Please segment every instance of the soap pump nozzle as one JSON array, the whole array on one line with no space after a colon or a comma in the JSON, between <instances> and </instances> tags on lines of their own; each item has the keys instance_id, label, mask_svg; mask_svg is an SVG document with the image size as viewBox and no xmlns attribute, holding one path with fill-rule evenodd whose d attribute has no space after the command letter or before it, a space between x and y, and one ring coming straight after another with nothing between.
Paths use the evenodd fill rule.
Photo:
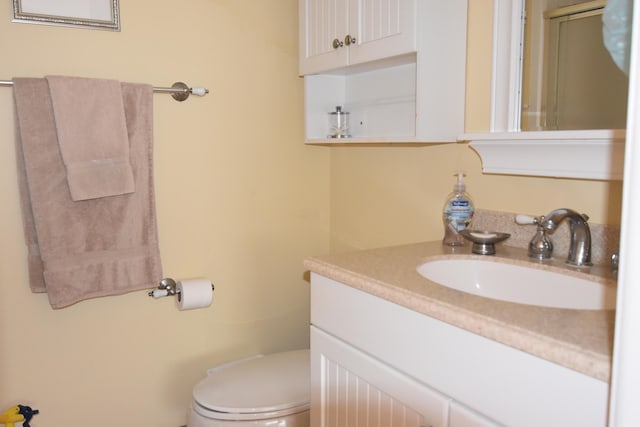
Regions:
<instances>
[{"instance_id":1,"label":"soap pump nozzle","mask_svg":"<svg viewBox=\"0 0 640 427\"><path fill-rule=\"evenodd\" d=\"M454 174L454 176L457 176L457 180L453 188L456 193L461 193L465 192L466 188L466 186L464 182L463 183L463 179L465 176L464 171L459 171Z\"/></svg>"}]
</instances>

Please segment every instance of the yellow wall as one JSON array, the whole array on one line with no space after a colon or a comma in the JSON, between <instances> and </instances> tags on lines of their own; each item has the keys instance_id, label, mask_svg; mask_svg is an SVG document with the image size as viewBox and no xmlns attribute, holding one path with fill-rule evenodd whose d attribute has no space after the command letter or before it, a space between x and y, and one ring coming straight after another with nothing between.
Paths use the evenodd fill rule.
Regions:
<instances>
[{"instance_id":1,"label":"yellow wall","mask_svg":"<svg viewBox=\"0 0 640 427\"><path fill-rule=\"evenodd\" d=\"M45 295L29 293L15 171L12 89L0 88L0 330L0 411L17 403L32 405L41 411L32 424L41 427L82 426L177 426L184 423L192 386L213 364L256 353L308 347L308 288L302 263L305 255L328 252L329 151L303 145L302 82L297 76L297 0L193 0L186 2L138 0L120 2L123 29L120 33L11 23L9 1L0 10L0 79L58 74L108 78L166 86L178 80L209 87L211 94L179 103L163 93L154 95L155 121L155 173L159 234L165 275L173 277L209 276L216 284L214 304L209 309L178 312L172 299L152 300L143 292L86 301L61 310L51 310Z\"/></svg>"},{"instance_id":2,"label":"yellow wall","mask_svg":"<svg viewBox=\"0 0 640 427\"><path fill-rule=\"evenodd\" d=\"M118 33L10 23L9 5L0 10L0 79L51 74L79 75L169 85L177 80L210 87L211 95L178 104L167 95L155 95L155 175L161 247L165 274L176 278L202 275L210 277L217 286L212 308L178 313L170 299L152 300L143 292L82 302L62 310L50 310L45 296L29 293L15 173L12 90L0 87L0 204L2 208L0 262L0 410L17 403L30 404L42 411L33 424L41 427L78 426L177 426L183 423L191 388L206 368L216 363L255 353L308 346L308 291L301 260L307 255L342 250L441 238L441 206L453 183L452 172L462 167L468 174L468 186L478 208L537 213L564 206L589 213L596 223L618 223L620 185L588 181L482 175L479 157L464 144L417 147L313 147L302 144L302 83L297 75L297 2L293 0L192 0L183 4L141 0L120 3L123 29ZM490 0L470 1L467 131L484 130L488 127Z\"/></svg>"},{"instance_id":3,"label":"yellow wall","mask_svg":"<svg viewBox=\"0 0 640 427\"><path fill-rule=\"evenodd\" d=\"M467 187L477 208L540 215L561 207L571 208L589 214L592 223L619 224L621 196L621 183L482 174L480 157L466 144L450 144L418 147L331 147L331 246L333 251L375 247L442 238L442 210L446 196L450 192L455 181L452 175L457 170L465 170ZM474 0L469 2L466 125L467 132L487 131L489 127L490 104L492 0Z\"/></svg>"}]
</instances>

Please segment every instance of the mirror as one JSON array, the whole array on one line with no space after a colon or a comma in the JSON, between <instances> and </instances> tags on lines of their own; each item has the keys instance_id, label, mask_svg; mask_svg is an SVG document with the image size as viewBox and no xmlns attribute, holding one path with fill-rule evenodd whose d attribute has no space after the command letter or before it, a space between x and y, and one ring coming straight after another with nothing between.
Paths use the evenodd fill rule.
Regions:
<instances>
[{"instance_id":1,"label":"mirror","mask_svg":"<svg viewBox=\"0 0 640 427\"><path fill-rule=\"evenodd\" d=\"M628 79L624 73L618 69L602 42L602 12L607 0L494 0L494 36L491 132L514 132L527 131L624 129L626 125L626 112Z\"/></svg>"},{"instance_id":2,"label":"mirror","mask_svg":"<svg viewBox=\"0 0 640 427\"><path fill-rule=\"evenodd\" d=\"M493 0L493 35L491 97L491 120L488 132L470 133L460 135L459 140L469 141L469 146L478 153L482 161L482 170L486 173L605 180L622 180L626 131L623 125L596 123L590 120L584 120L580 129L561 129L557 126L551 130L538 124L534 131L521 128L522 104L523 99L527 113L524 121L542 123L531 106L538 101L531 95L539 93L526 86L543 72L539 71L536 77L523 73L523 65L533 60L522 61L524 51L529 55L531 47L524 47L525 29L523 22L527 4L526 0ZM628 58L630 27L627 22L612 26L609 18L614 7L607 7L604 12L610 37L612 27L623 43L615 48L617 62L626 65ZM533 4L545 4L551 0L529 0ZM623 11L624 20L631 21L628 9ZM626 110L626 103L624 99L617 102ZM624 8L633 5L630 1L624 0ZM557 0L551 9L561 8ZM588 67L584 66L580 70L581 74ZM607 37L608 43L615 38ZM580 94L587 90L581 87ZM611 2L611 6L620 4ZM609 94L608 88L606 94L608 100Z\"/></svg>"},{"instance_id":3,"label":"mirror","mask_svg":"<svg viewBox=\"0 0 640 427\"><path fill-rule=\"evenodd\" d=\"M603 129L626 128L628 78L616 65L604 45L602 15L607 0L526 0L523 24L522 74L520 98L520 128L524 131L553 130Z\"/></svg>"}]
</instances>

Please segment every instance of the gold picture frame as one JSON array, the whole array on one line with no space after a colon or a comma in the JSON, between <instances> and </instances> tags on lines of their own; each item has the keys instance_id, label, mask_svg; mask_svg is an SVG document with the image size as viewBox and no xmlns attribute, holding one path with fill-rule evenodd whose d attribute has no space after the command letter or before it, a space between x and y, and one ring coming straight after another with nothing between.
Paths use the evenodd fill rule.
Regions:
<instances>
[{"instance_id":1,"label":"gold picture frame","mask_svg":"<svg viewBox=\"0 0 640 427\"><path fill-rule=\"evenodd\" d=\"M13 17L12 22L63 26L116 31L120 31L120 20L118 0L58 0L54 1L46 0L13 0Z\"/></svg>"}]
</instances>

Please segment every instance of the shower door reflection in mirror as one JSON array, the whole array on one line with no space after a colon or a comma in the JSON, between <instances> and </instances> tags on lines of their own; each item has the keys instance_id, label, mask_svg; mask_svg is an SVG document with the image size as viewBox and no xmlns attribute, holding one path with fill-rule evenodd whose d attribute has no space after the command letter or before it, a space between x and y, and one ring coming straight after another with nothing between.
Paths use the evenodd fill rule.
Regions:
<instances>
[{"instance_id":1,"label":"shower door reflection in mirror","mask_svg":"<svg viewBox=\"0 0 640 427\"><path fill-rule=\"evenodd\" d=\"M603 44L602 27L602 14L606 1L584 1L578 4L573 0L527 0L526 5L526 15L524 33L522 88L521 96L522 108L520 122L522 131L546 130L621 129L626 127L626 113L628 78L615 64Z\"/></svg>"}]
</instances>

